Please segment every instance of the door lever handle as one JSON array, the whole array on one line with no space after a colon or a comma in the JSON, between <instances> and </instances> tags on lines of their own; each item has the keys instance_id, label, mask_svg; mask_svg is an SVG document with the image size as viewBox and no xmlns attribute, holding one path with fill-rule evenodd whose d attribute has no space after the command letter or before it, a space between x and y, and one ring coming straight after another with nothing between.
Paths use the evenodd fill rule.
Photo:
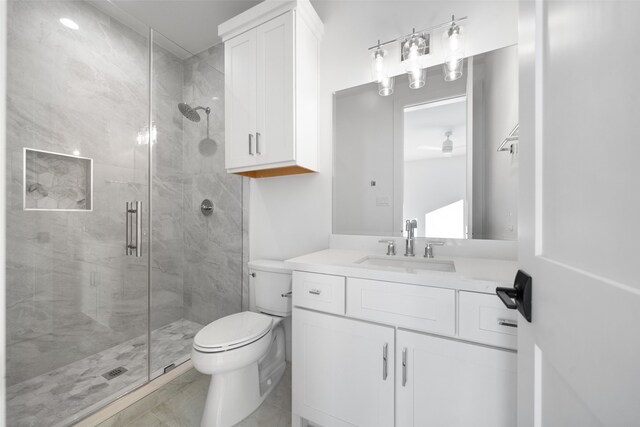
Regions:
<instances>
[{"instance_id":1,"label":"door lever handle","mask_svg":"<svg viewBox=\"0 0 640 427\"><path fill-rule=\"evenodd\" d=\"M529 323L531 322L532 310L532 277L521 270L519 270L516 275L513 288L500 287L496 288L496 294L498 296L508 309L517 309Z\"/></svg>"},{"instance_id":2,"label":"door lever handle","mask_svg":"<svg viewBox=\"0 0 640 427\"><path fill-rule=\"evenodd\" d=\"M517 303L511 299L517 297L517 291L513 288L499 287L495 289L497 295L508 309L517 309Z\"/></svg>"}]
</instances>

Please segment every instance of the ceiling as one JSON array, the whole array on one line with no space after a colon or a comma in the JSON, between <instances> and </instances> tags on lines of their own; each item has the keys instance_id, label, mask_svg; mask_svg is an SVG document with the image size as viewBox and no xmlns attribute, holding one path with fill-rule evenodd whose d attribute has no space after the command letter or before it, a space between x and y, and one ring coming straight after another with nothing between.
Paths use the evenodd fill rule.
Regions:
<instances>
[{"instance_id":1,"label":"ceiling","mask_svg":"<svg viewBox=\"0 0 640 427\"><path fill-rule=\"evenodd\" d=\"M446 139L445 132L452 131L450 138L453 142L453 156L466 155L466 97L461 97L454 99L419 105L405 109L404 120L404 161L441 158L445 157L442 152L442 143Z\"/></svg>"},{"instance_id":2,"label":"ceiling","mask_svg":"<svg viewBox=\"0 0 640 427\"><path fill-rule=\"evenodd\" d=\"M259 3L259 1L235 0L111 0L118 8L160 33L184 49L193 54L198 53L222 41L216 32L219 24L243 12Z\"/></svg>"}]
</instances>

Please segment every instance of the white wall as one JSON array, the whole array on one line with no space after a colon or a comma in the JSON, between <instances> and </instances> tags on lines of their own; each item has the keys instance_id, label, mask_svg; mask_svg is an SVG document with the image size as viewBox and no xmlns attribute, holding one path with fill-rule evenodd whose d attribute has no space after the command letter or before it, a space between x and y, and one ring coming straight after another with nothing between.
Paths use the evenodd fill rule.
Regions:
<instances>
[{"instance_id":1,"label":"white wall","mask_svg":"<svg viewBox=\"0 0 640 427\"><path fill-rule=\"evenodd\" d=\"M415 236L425 236L425 214L455 202L466 198L466 156L457 156L449 158L427 159L404 162L404 190L403 217L409 219L416 218L418 225Z\"/></svg>"},{"instance_id":2,"label":"white wall","mask_svg":"<svg viewBox=\"0 0 640 427\"><path fill-rule=\"evenodd\" d=\"M387 40L410 32L412 27L423 28L447 21L452 15L468 16L466 55L472 55L517 43L517 1L318 1L312 2L325 26L325 34L321 44L320 63L320 130L318 174L252 180L251 186L250 219L250 242L251 258L287 258L328 247L331 228L332 139L332 95L335 91L370 82L370 63L367 48L375 44L378 39ZM433 57L433 62L426 65L435 65L437 60ZM397 84L403 84L404 79L399 78Z\"/></svg>"}]
</instances>

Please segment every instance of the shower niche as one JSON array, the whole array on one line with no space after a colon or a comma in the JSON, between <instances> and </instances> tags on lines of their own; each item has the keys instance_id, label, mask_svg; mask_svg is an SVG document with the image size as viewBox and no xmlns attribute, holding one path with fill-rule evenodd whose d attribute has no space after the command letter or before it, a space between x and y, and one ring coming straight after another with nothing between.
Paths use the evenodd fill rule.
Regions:
<instances>
[{"instance_id":1,"label":"shower niche","mask_svg":"<svg viewBox=\"0 0 640 427\"><path fill-rule=\"evenodd\" d=\"M93 159L64 154L26 148L24 148L24 210L88 211L92 211L93 185Z\"/></svg>"}]
</instances>

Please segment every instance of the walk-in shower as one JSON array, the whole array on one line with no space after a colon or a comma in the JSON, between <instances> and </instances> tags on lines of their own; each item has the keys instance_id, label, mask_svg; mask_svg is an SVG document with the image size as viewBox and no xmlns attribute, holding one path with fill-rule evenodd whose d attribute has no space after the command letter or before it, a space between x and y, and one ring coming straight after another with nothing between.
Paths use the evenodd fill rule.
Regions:
<instances>
[{"instance_id":1,"label":"walk-in shower","mask_svg":"<svg viewBox=\"0 0 640 427\"><path fill-rule=\"evenodd\" d=\"M241 178L224 173L224 145L204 155L201 141L223 140L224 79L219 65L225 53L219 44L194 56L104 1L35 1L11 0L8 4L7 151L7 422L11 426L69 425L190 358L192 337L204 324L241 310L243 275L243 211ZM203 215L199 204L209 198L216 207L212 216ZM196 124L202 112L211 117L211 128ZM77 28L62 25L60 17L73 20Z\"/></svg>"}]
</instances>

